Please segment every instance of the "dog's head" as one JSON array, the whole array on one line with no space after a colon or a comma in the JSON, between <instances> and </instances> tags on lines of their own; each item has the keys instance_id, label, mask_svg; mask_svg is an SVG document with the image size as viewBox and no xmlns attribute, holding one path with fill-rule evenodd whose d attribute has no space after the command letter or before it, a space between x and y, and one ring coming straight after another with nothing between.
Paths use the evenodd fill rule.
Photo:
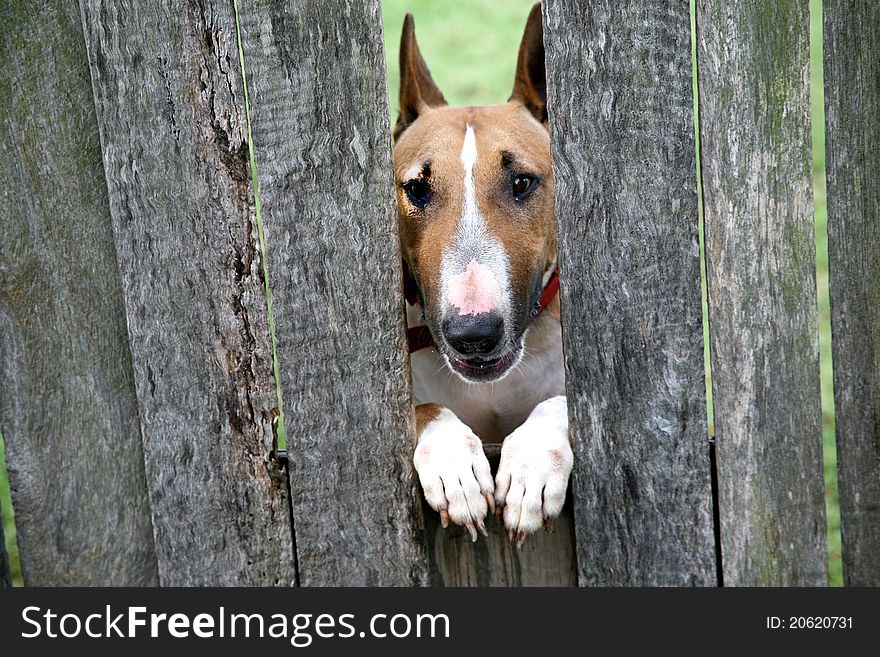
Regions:
<instances>
[{"instance_id":1,"label":"dog's head","mask_svg":"<svg viewBox=\"0 0 880 657\"><path fill-rule=\"evenodd\" d=\"M525 333L538 308L541 292L557 262L550 143L546 115L544 53L540 6L536 5L530 14L520 48L513 91L508 103L482 107L449 107L433 80L417 46L411 14L405 17L400 50L400 111L395 130L394 171L397 190L399 225L407 284L417 293L434 340L452 370L471 382L498 380L521 360Z\"/></svg>"}]
</instances>

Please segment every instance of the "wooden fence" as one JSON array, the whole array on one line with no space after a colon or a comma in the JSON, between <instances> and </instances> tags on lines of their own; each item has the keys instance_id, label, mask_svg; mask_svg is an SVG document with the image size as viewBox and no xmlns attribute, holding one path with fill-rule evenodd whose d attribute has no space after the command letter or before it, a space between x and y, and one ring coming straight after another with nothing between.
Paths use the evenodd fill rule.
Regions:
<instances>
[{"instance_id":1,"label":"wooden fence","mask_svg":"<svg viewBox=\"0 0 880 657\"><path fill-rule=\"evenodd\" d=\"M5 440L24 580L28 585L424 585L435 584L728 585L824 585L827 577L823 491L809 101L808 1L697 0L697 70L716 439L708 440L704 387L689 3L660 0L546 0L544 10L549 106L556 184L568 398L575 455L571 502L554 535L530 539L522 552L509 548L498 531L472 545L461 531L443 530L423 506L411 464L413 431L392 184L383 38L378 0L255 0L173 3L156 0L7 0L0 11L0 112L6 145L0 155L0 425ZM825 0L825 50L830 261L844 560L846 583L880 585L880 163L880 5L853 0ZM270 458L282 400L290 457L287 469ZM0 547L0 585L8 583L7 560ZM278 378L273 377L273 343L277 339Z\"/></svg>"}]
</instances>

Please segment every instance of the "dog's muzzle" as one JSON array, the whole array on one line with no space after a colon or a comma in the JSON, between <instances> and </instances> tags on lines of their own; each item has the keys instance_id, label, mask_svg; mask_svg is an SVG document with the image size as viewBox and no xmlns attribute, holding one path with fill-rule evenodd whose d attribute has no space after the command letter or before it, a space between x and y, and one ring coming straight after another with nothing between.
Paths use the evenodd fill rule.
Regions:
<instances>
[{"instance_id":1,"label":"dog's muzzle","mask_svg":"<svg viewBox=\"0 0 880 657\"><path fill-rule=\"evenodd\" d=\"M473 315L456 315L443 320L443 334L447 343L456 354L464 358L470 358L475 357L486 358L493 354L501 342L504 336L504 320L500 314L490 312Z\"/></svg>"},{"instance_id":2,"label":"dog's muzzle","mask_svg":"<svg viewBox=\"0 0 880 657\"><path fill-rule=\"evenodd\" d=\"M501 379L521 356L522 346L511 343L506 337L504 319L500 314L491 312L472 315L452 314L443 321L442 332L447 349L443 350L451 368L465 379L476 382L487 382Z\"/></svg>"}]
</instances>

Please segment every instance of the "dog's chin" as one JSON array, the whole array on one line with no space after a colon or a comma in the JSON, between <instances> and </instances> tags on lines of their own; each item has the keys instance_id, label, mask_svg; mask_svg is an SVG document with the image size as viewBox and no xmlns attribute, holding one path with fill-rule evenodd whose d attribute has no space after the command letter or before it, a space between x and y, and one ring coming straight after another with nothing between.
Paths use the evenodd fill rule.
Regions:
<instances>
[{"instance_id":1,"label":"dog's chin","mask_svg":"<svg viewBox=\"0 0 880 657\"><path fill-rule=\"evenodd\" d=\"M509 374L522 358L523 352L523 343L521 339L519 342L508 346L498 357L487 359L475 357L465 359L447 354L443 354L447 364L452 371L466 381L473 383L485 383L499 381Z\"/></svg>"}]
</instances>

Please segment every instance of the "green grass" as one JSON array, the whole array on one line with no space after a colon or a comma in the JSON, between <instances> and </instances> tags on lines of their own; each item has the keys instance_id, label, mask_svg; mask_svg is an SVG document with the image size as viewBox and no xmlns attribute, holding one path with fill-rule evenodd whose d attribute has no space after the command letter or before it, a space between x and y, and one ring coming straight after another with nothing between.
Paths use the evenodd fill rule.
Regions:
<instances>
[{"instance_id":1,"label":"green grass","mask_svg":"<svg viewBox=\"0 0 880 657\"><path fill-rule=\"evenodd\" d=\"M19 552L18 550L16 532L6 460L5 444L2 432L0 430L0 519L2 523L5 541L5 548L9 559L13 585L18 587L23 585Z\"/></svg>"},{"instance_id":2,"label":"green grass","mask_svg":"<svg viewBox=\"0 0 880 657\"><path fill-rule=\"evenodd\" d=\"M829 581L832 586L843 586L839 503L837 479L837 461L835 427L829 286L828 269L828 247L825 164L825 129L823 61L822 0L810 0L810 68L812 136L816 253L816 268L819 324L820 372L827 531L829 558Z\"/></svg>"},{"instance_id":3,"label":"green grass","mask_svg":"<svg viewBox=\"0 0 880 657\"><path fill-rule=\"evenodd\" d=\"M533 0L470 0L466 3L431 0L382 0L382 8L388 63L388 83L391 113L396 118L398 106L399 71L398 62L400 35L405 12L413 12L418 44L435 81L451 105L477 105L505 102L512 91L515 67L519 44Z\"/></svg>"}]
</instances>

